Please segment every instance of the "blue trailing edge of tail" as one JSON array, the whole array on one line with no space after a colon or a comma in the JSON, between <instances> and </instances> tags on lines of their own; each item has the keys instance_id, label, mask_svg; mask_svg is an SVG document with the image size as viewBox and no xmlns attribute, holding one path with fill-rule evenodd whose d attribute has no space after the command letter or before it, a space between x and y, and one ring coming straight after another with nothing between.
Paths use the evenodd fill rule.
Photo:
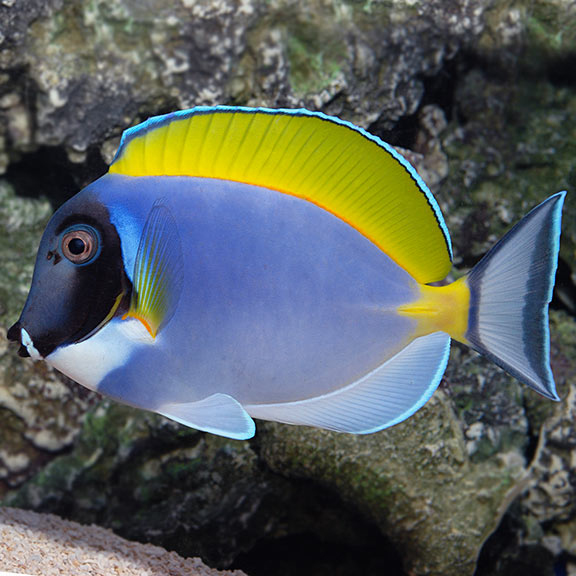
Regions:
<instances>
[{"instance_id":1,"label":"blue trailing edge of tail","mask_svg":"<svg viewBox=\"0 0 576 576\"><path fill-rule=\"evenodd\" d=\"M561 192L552 196L535 208L508 232L486 255L468 275L467 280L470 291L470 303L469 322L466 337L471 346L518 379L549 399L559 400L549 362L550 351L548 317L548 306L552 297L558 257L562 206L566 192Z\"/></svg>"}]
</instances>

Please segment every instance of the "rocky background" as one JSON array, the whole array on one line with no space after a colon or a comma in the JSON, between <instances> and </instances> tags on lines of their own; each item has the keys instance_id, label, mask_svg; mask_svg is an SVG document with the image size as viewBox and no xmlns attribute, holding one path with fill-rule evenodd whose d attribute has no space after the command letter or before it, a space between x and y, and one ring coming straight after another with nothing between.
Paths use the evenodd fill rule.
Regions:
<instances>
[{"instance_id":1,"label":"rocky background","mask_svg":"<svg viewBox=\"0 0 576 576\"><path fill-rule=\"evenodd\" d=\"M108 527L127 538L159 545L185 556L197 555L216 568L242 568L249 576L334 575L576 575L576 177L576 2L569 0L90 0L0 0L0 497L4 503ZM40 234L53 209L107 169L123 130L149 116L195 105L215 103L293 107L304 106L355 122L403 150L432 188L444 211L455 249L455 277L470 268L514 221L550 194L566 188L561 258L551 319L552 363L563 403L543 400L486 361L455 344L442 386L425 409L393 429L367 437L344 436L316 430L261 423L252 442L234 442L186 429L162 418L107 403L42 365L19 359L4 337L25 300Z\"/></svg>"}]
</instances>

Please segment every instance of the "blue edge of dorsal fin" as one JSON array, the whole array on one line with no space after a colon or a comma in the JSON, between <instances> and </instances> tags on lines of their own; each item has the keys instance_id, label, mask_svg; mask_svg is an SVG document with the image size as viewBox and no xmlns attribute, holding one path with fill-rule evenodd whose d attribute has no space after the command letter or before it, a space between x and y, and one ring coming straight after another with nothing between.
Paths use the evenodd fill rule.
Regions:
<instances>
[{"instance_id":1,"label":"blue edge of dorsal fin","mask_svg":"<svg viewBox=\"0 0 576 576\"><path fill-rule=\"evenodd\" d=\"M423 180L411 164L391 146L378 137L347 121L323 113L302 108L294 109L287 109L281 108L275 109L263 107L252 108L248 107L219 105L221 106L201 106L152 117L143 122L124 131L122 135L120 144L111 165L115 163L122 155L125 149L133 139L143 136L158 127L166 125L175 120L188 118L195 115L203 115L224 112L252 114L256 113L271 114L281 114L295 116L302 116L322 119L355 131L385 150L395 158L411 176L425 195L427 201L433 212L445 238L450 260L454 259L453 254L450 235L439 206L436 200Z\"/></svg>"}]
</instances>

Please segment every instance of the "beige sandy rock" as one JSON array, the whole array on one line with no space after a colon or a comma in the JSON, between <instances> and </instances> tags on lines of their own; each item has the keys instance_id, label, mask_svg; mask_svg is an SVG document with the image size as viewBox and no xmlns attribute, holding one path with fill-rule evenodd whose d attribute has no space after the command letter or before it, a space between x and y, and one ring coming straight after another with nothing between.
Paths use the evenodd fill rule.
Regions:
<instances>
[{"instance_id":1,"label":"beige sandy rock","mask_svg":"<svg viewBox=\"0 0 576 576\"><path fill-rule=\"evenodd\" d=\"M35 576L69 576L81 574L88 576L246 576L241 571L219 571L209 568L198 558L185 558L159 547L127 541L119 537L109 530L94 526L85 526L65 520L53 515L42 514L11 508L0 508L0 571L4 571Z\"/></svg>"}]
</instances>

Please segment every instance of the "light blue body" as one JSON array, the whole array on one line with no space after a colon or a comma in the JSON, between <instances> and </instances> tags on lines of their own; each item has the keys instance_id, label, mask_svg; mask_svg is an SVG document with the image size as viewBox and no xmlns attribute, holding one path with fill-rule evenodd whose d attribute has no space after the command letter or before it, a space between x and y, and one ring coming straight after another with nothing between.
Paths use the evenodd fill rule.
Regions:
<instances>
[{"instance_id":1,"label":"light blue body","mask_svg":"<svg viewBox=\"0 0 576 576\"><path fill-rule=\"evenodd\" d=\"M415 327L414 322L395 313L397 306L417 298L417 283L375 245L342 220L307 201L275 191L234 182L184 177L130 177L108 174L85 189L81 194L94 194L107 207L121 238L126 271L131 280L137 251L148 214L158 199L171 211L177 223L184 258L184 279L181 297L172 319L161 330L152 344L135 345L125 363L105 376L98 386L98 390L127 403L152 410L167 402L195 402L216 393L228 394L244 405L289 402L323 395L353 383L385 362L410 342Z\"/></svg>"},{"instance_id":2,"label":"light blue body","mask_svg":"<svg viewBox=\"0 0 576 576\"><path fill-rule=\"evenodd\" d=\"M214 136L235 146L213 148L211 153L238 162L229 151L248 144L248 156L260 154L276 116L305 125L356 132L375 154L373 159L394 157L422 193L421 208L402 206L403 185L398 187L394 210L379 206L367 218L387 216L381 223L390 234L411 220L410 238L399 238L405 250L427 251L426 237L420 235L421 209L432 210L451 257L450 239L438 205L414 169L392 147L346 122L316 112L217 107L192 109L154 118L125 132L111 172L69 200L50 220L40 244L31 290L19 320L8 330L8 338L20 345L19 354L47 362L81 384L128 404L162 414L187 426L237 439L253 437L255 418L365 435L402 422L425 404L439 384L448 360L451 335L472 347L546 397L559 401L550 364L548 313L556 271L564 191L554 195L536 207L503 237L454 289L424 290L401 266L345 221L311 202L286 193L232 181L176 176L125 176L118 173L140 173L140 163L147 173L161 174L176 167L165 168L158 154L177 154L181 165L188 152L181 123L200 115L228 114L229 122L219 134L204 131L196 147L206 151L204 141ZM329 167L350 153L353 169L360 150L326 137L310 147L311 155L285 169L301 179L313 162L326 165L323 177L330 178ZM362 182L358 182L345 212L368 207ZM252 115L248 127L232 122L236 114ZM433 292L447 295L435 303L420 297ZM122 158L131 151L137 155L121 170ZM282 142L282 131L275 145L299 145L293 140ZM160 135L162 148L151 133L168 126ZM409 316L397 307L414 303ZM468 295L457 304L448 295ZM237 180L249 179L247 167ZM335 187L331 201L343 193ZM409 244L416 234L420 243Z\"/></svg>"}]
</instances>

